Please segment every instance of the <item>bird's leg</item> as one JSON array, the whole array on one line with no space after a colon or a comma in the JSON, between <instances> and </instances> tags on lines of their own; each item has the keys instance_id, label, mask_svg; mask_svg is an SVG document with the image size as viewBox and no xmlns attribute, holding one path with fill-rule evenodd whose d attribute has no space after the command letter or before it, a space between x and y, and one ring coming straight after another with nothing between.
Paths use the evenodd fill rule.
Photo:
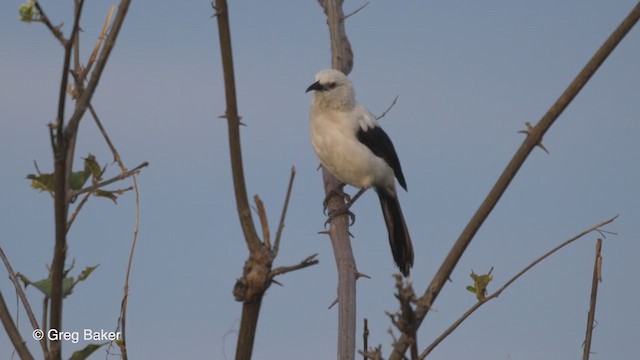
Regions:
<instances>
[{"instance_id":1,"label":"bird's leg","mask_svg":"<svg viewBox=\"0 0 640 360\"><path fill-rule=\"evenodd\" d=\"M345 206L339 209L331 211L326 222L325 221L325 226L331 222L335 217L342 215L349 215L350 221L350 226L355 223L355 215L349 209L362 194L368 190L368 186L367 188L363 188L358 191L352 198L348 198ZM345 195L347 194L342 193Z\"/></svg>"}]
</instances>

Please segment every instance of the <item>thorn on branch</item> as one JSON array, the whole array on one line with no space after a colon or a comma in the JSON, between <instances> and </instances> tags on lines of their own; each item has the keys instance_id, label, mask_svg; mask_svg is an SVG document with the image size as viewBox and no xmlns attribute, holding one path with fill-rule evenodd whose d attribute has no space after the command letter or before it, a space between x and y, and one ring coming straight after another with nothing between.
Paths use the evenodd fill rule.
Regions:
<instances>
[{"instance_id":1,"label":"thorn on branch","mask_svg":"<svg viewBox=\"0 0 640 360\"><path fill-rule=\"evenodd\" d=\"M367 6L369 5L369 1L368 1L361 6L355 10L350 13L346 15L341 18L341 21L343 21L350 17L354 15L363 9Z\"/></svg>"},{"instance_id":2,"label":"thorn on branch","mask_svg":"<svg viewBox=\"0 0 640 360\"><path fill-rule=\"evenodd\" d=\"M522 130L518 131L518 133L522 133L528 135L526 136L531 136L531 132L532 132L534 128L530 122L525 122L525 124L527 128L526 130ZM542 143L542 139L540 139L540 140L536 145L546 152L548 155L549 153L549 152Z\"/></svg>"}]
</instances>

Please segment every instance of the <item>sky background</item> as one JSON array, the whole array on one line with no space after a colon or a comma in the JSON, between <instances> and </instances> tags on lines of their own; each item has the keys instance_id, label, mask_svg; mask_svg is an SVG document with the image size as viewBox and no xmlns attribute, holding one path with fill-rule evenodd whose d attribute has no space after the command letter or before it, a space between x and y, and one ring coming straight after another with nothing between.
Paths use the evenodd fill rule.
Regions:
<instances>
[{"instance_id":1,"label":"sky background","mask_svg":"<svg viewBox=\"0 0 640 360\"><path fill-rule=\"evenodd\" d=\"M399 94L397 104L380 122L395 143L410 191L399 195L414 244L416 260L412 275L416 291L421 294L462 230L524 138L518 131L539 119L633 6L635 1L565 1L403 2L373 1L345 25L356 57L352 77L359 101L375 114L381 114ZM141 226L131 277L127 334L129 356L136 359L233 358L241 310L231 291L248 254L237 218L230 171L226 122L217 118L225 109L217 29L209 1L134 1L92 102L129 169L147 160L151 165L140 174ZM640 252L640 152L637 147L640 130L640 29L634 28L543 138L550 155L535 149L465 253L419 333L419 347L424 348L477 300L466 289L471 269L483 274L493 267L492 292L530 262L565 239L619 213L603 246L603 282L600 286L592 350L600 360L636 358L640 323L636 269ZM253 359L331 359L336 353L337 308L327 309L336 297L337 276L329 239L316 233L323 229L323 187L308 133L309 94L304 93L316 72L330 66L330 49L325 17L315 0L288 2L231 2L231 26L240 114L248 126L241 129L244 161L249 197L258 193L265 203L274 234L292 165L298 168L277 266L291 265L316 252L321 264L278 278L285 287L271 286L263 302ZM46 277L53 250L53 208L50 196L32 190L24 176L34 172L34 159L45 173L52 170L52 158L47 126L55 117L63 49L43 25L20 23L17 11L21 1L0 2L0 115L0 243L15 269L34 280ZM578 359L582 354L597 233L565 248L533 269L496 299L482 307L432 353L432 359ZM134 197L130 192L114 203L94 197L85 207L70 232L68 260L76 259L75 275L86 266L101 265L64 303L64 329L115 330L135 218ZM354 207L353 246L358 269L373 279L358 281L357 338L360 349L362 318L369 318L370 344L381 344L384 355L391 349L386 311L397 311L392 275L395 271L379 206L374 193L367 193ZM81 51L86 62L111 2L92 1L85 3ZM81 124L76 161L92 152L103 165L113 158L89 116ZM4 269L0 270L0 288L35 356L41 356L23 309L18 311L13 288ZM72 2L45 1L41 3L54 23L64 22L67 36L72 23ZM10 358L13 349L4 331L0 335L0 358ZM32 287L27 292L39 319L42 296ZM87 344L64 343L65 356ZM348 1L345 13L363 4ZM107 176L117 175L117 166L112 165Z\"/></svg>"}]
</instances>

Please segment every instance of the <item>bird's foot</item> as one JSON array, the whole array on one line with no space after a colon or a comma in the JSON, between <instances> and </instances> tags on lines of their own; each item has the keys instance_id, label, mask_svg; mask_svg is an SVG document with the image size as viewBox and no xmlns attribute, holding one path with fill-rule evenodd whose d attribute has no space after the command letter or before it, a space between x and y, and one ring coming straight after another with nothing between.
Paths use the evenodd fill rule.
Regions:
<instances>
[{"instance_id":1,"label":"bird's foot","mask_svg":"<svg viewBox=\"0 0 640 360\"><path fill-rule=\"evenodd\" d=\"M345 206L338 209L330 211L327 219L324 225L326 229L327 224L330 224L333 219L339 216L346 215L348 215L350 219L350 223L349 226L354 225L356 216L349 210L347 206Z\"/></svg>"}]
</instances>

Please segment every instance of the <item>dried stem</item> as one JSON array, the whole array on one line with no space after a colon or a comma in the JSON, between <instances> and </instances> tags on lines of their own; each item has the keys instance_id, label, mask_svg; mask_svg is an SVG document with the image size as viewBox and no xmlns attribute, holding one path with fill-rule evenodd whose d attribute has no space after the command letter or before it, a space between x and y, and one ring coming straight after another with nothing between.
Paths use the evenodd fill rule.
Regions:
<instances>
[{"instance_id":1,"label":"dried stem","mask_svg":"<svg viewBox=\"0 0 640 360\"><path fill-rule=\"evenodd\" d=\"M329 233L331 238L338 271L338 300L339 304L338 315L338 359L355 359L356 305L356 286L357 272L349 235L349 224L346 216L339 216L332 219ZM353 55L350 43L347 37L343 19L342 1L334 0L318 0L327 17L331 45L332 67L341 71L348 75L353 67ZM340 182L323 168L323 181L326 195L334 193L333 189L340 187ZM329 213L345 206L344 201L340 196L332 196L327 203L327 209Z\"/></svg>"},{"instance_id":2,"label":"dried stem","mask_svg":"<svg viewBox=\"0 0 640 360\"><path fill-rule=\"evenodd\" d=\"M596 250L593 273L590 300L590 305L587 322L585 339L583 356L583 360L588 360L590 356L590 352L593 332L595 325L595 314L598 289L598 285L601 280L601 272L602 258L601 253L602 243L602 239L599 238L596 243Z\"/></svg>"},{"instance_id":3,"label":"dried stem","mask_svg":"<svg viewBox=\"0 0 640 360\"><path fill-rule=\"evenodd\" d=\"M638 3L625 19L609 37L533 129L517 151L488 195L467 225L445 259L423 295L416 310L418 325L423 321L432 305L467 247L482 224L506 190L508 186L528 156L541 140L543 136L570 103L638 20L640 16L640 3ZM394 347L390 360L401 360L410 344L410 339L403 334Z\"/></svg>"},{"instance_id":4,"label":"dried stem","mask_svg":"<svg viewBox=\"0 0 640 360\"><path fill-rule=\"evenodd\" d=\"M110 179L106 180L94 185L72 192L72 198L74 198L85 193L90 193L103 187L135 175L140 172L139 171L150 164L146 161L131 170L122 173Z\"/></svg>"},{"instance_id":5,"label":"dried stem","mask_svg":"<svg viewBox=\"0 0 640 360\"><path fill-rule=\"evenodd\" d=\"M33 329L43 329L38 324L37 320L24 291L24 290L20 284L16 275L6 255L0 246L0 256L7 270L9 277L13 284L17 294L20 299L23 306L31 324ZM44 338L39 341L43 352L43 354L46 358L48 351L45 338ZM10 315L6 313L10 320ZM17 347L16 350L20 352ZM8 326L5 324L5 328ZM3 321L4 324L4 318Z\"/></svg>"},{"instance_id":6,"label":"dried stem","mask_svg":"<svg viewBox=\"0 0 640 360\"><path fill-rule=\"evenodd\" d=\"M273 254L276 258L279 250L279 246L283 230L284 230L285 224L284 224L289 202L296 173L296 168L292 167L286 194L285 199L282 210L279 223L274 242L273 249Z\"/></svg>"},{"instance_id":7,"label":"dried stem","mask_svg":"<svg viewBox=\"0 0 640 360\"><path fill-rule=\"evenodd\" d=\"M351 360L355 358L356 340L356 290L357 270L350 241L348 215L332 217L329 233L338 271L338 339L337 358L343 360ZM346 34L342 5L343 1L339 0L318 0L327 17L331 47L331 60L332 68L339 70L348 75L351 71L353 66L353 54L350 43ZM327 210L329 214L345 206L344 200L335 190L342 184L323 167L323 181L326 196L333 194L327 201Z\"/></svg>"},{"instance_id":8,"label":"dried stem","mask_svg":"<svg viewBox=\"0 0 640 360\"><path fill-rule=\"evenodd\" d=\"M502 292L519 278L539 263L566 246L581 238L589 233L596 232L602 227L613 222L617 219L618 215L613 217L589 228L560 244L535 260L515 275L500 288L495 292L479 301L471 307L420 354L420 359L423 359L429 355L432 351L464 321L474 312L484 304L489 301L499 296Z\"/></svg>"}]
</instances>

